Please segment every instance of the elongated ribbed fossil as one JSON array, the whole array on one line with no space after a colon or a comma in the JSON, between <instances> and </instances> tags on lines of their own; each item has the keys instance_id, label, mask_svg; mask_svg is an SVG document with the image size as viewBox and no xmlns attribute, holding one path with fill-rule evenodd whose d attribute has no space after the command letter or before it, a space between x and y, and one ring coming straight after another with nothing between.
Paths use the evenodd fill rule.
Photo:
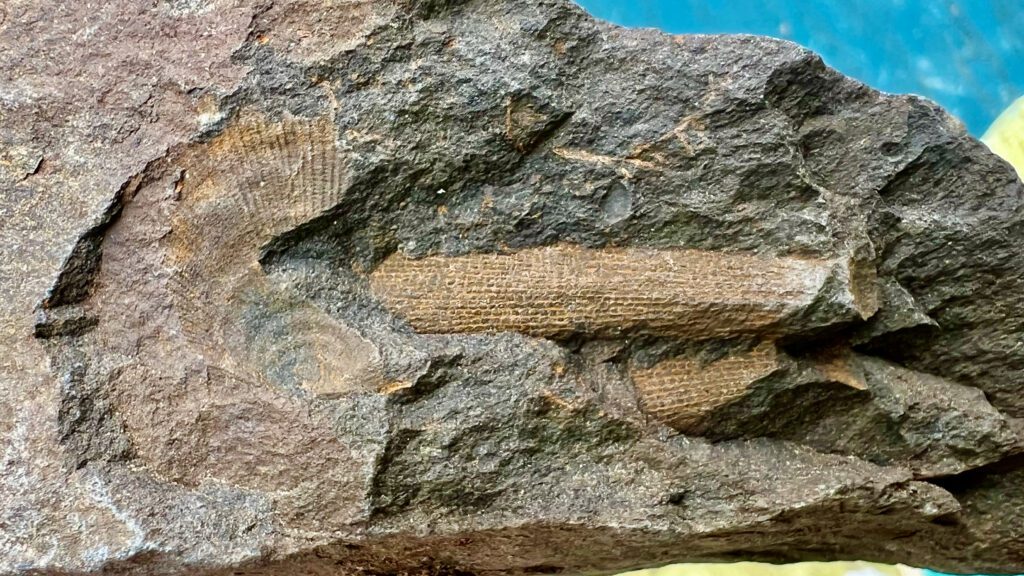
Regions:
<instances>
[{"instance_id":1,"label":"elongated ribbed fossil","mask_svg":"<svg viewBox=\"0 0 1024 576\"><path fill-rule=\"evenodd\" d=\"M509 254L476 254L454 257L431 257L415 260L396 254L385 261L370 277L373 290L383 302L422 333L441 333L515 331L539 337L562 337L577 333L606 336L635 332L687 339L704 339L750 333L769 334L779 330L779 322L812 304L830 276L834 263L823 260L763 257L701 250L625 248L590 249L560 245L522 250Z\"/></svg>"}]
</instances>

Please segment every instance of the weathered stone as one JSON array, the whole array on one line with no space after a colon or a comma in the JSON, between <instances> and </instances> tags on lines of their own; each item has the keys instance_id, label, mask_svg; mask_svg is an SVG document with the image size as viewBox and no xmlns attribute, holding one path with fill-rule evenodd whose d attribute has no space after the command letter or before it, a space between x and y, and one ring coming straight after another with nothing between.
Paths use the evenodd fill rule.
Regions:
<instances>
[{"instance_id":1,"label":"weathered stone","mask_svg":"<svg viewBox=\"0 0 1024 576\"><path fill-rule=\"evenodd\" d=\"M1024 571L1024 341L1024 190L1012 171L936 106L917 98L880 94L827 68L812 54L787 42L746 36L671 36L599 23L565 0L280 2L233 0L89 3L7 0L0 19L0 345L0 573L263 574L606 572L683 560L858 558L969 571Z\"/></svg>"}]
</instances>

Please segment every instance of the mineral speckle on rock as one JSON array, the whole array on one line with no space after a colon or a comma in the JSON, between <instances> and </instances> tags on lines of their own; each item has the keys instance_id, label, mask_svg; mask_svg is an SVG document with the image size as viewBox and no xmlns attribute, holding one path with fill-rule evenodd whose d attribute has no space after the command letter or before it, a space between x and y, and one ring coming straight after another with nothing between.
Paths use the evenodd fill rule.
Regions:
<instances>
[{"instance_id":1,"label":"mineral speckle on rock","mask_svg":"<svg viewBox=\"0 0 1024 576\"><path fill-rule=\"evenodd\" d=\"M826 68L818 57L788 42L748 36L674 36L601 24L565 0L290 2L235 0L80 3L7 0L0 11L0 525L0 574L522 574L607 572L687 560L856 558L965 571L1024 571L1024 341L1024 189L1012 170L933 104L914 97L884 95Z\"/></svg>"}]
</instances>

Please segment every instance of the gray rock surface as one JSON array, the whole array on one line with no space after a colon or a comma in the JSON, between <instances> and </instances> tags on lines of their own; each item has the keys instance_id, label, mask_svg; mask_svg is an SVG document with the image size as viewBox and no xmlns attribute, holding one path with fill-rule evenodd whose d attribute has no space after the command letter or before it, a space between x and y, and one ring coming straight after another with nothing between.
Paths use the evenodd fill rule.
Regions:
<instances>
[{"instance_id":1,"label":"gray rock surface","mask_svg":"<svg viewBox=\"0 0 1024 576\"><path fill-rule=\"evenodd\" d=\"M603 572L689 560L855 558L964 571L1024 571L1024 273L1021 181L941 109L916 97L882 95L825 67L817 56L784 41L744 36L676 36L604 25L563 0L428 1L114 0L103 3L7 0L0 15L0 474L0 574L524 574Z\"/></svg>"}]
</instances>

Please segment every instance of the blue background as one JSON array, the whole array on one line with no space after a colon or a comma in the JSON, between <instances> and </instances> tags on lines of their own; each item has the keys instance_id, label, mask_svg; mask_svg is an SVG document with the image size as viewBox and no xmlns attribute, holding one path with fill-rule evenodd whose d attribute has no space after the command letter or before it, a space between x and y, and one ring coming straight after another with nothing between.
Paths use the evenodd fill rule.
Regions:
<instances>
[{"instance_id":1,"label":"blue background","mask_svg":"<svg viewBox=\"0 0 1024 576\"><path fill-rule=\"evenodd\" d=\"M831 66L885 92L921 94L935 100L964 121L973 134L980 136L995 117L1024 91L1024 0L575 0L595 16L626 26L656 27L671 33L755 33L790 39L815 51Z\"/></svg>"}]
</instances>

